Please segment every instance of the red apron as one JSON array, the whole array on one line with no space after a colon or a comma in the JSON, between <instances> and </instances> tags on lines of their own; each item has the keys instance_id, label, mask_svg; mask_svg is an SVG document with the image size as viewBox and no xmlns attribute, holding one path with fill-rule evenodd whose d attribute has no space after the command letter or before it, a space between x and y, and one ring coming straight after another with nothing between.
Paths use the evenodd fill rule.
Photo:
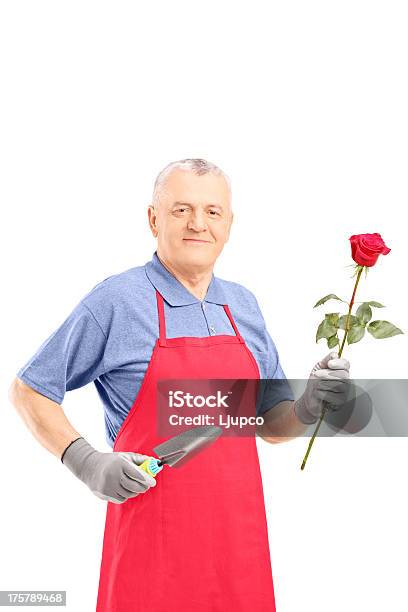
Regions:
<instances>
[{"instance_id":1,"label":"red apron","mask_svg":"<svg viewBox=\"0 0 408 612\"><path fill-rule=\"evenodd\" d=\"M166 466L157 476L157 486L121 504L108 503L104 536L97 606L97 612L258 612L276 612L262 483L255 436L222 436L180 468ZM138 452L156 457L152 448L164 440L157 436L156 398L158 379L260 379L258 365L239 332L227 304L224 308L236 335L218 335L207 337L183 337L167 339L166 334L163 298L156 290L160 331L141 387L132 407L118 433L112 450Z\"/></svg>"}]
</instances>

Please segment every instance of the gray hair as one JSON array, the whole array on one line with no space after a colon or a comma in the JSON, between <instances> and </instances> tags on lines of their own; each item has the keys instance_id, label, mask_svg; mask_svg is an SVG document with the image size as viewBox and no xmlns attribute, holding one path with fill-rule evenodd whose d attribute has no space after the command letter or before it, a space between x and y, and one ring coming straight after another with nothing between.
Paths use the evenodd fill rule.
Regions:
<instances>
[{"instance_id":1,"label":"gray hair","mask_svg":"<svg viewBox=\"0 0 408 612\"><path fill-rule=\"evenodd\" d=\"M163 191L165 182L170 173L177 169L185 171L193 172L198 175L203 175L209 173L224 177L228 187L231 209L232 209L231 183L229 177L216 165L204 159L198 158L188 158L170 163L161 170L156 179L154 185L152 201L154 208L160 201L160 192Z\"/></svg>"}]
</instances>

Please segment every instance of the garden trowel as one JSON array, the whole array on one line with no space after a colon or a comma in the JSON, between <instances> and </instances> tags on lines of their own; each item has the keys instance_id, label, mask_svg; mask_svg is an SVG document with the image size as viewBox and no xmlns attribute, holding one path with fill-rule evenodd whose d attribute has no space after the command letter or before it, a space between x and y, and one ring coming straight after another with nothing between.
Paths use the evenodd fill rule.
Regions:
<instances>
[{"instance_id":1,"label":"garden trowel","mask_svg":"<svg viewBox=\"0 0 408 612\"><path fill-rule=\"evenodd\" d=\"M158 455L159 459L149 458L142 463L139 467L154 477L162 470L164 465L179 467L188 461L197 454L214 442L222 433L222 428L215 426L200 426L188 430L181 433L160 444L153 448L154 452Z\"/></svg>"}]
</instances>

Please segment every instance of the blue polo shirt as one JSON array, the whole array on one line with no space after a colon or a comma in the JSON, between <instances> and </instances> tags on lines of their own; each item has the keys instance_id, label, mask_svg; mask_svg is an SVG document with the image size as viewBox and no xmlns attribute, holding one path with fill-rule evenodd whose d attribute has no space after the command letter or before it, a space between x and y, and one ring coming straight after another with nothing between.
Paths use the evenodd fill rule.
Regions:
<instances>
[{"instance_id":1,"label":"blue polo shirt","mask_svg":"<svg viewBox=\"0 0 408 612\"><path fill-rule=\"evenodd\" d=\"M205 298L202 302L188 291L163 265L155 252L151 260L145 264L111 276L98 283L79 303L61 325L45 341L29 361L17 371L17 376L29 386L58 404L62 403L66 392L93 382L103 403L107 443L113 447L116 436L134 401L141 386L159 331L155 288L162 294L164 301L167 338L186 336L202 337L221 334L236 335L223 307L228 304L236 325L258 364L261 378L278 382L265 387L256 412L261 414L283 400L294 400L293 394L284 374L275 345L267 330L255 296L240 284L212 276Z\"/></svg>"}]
</instances>

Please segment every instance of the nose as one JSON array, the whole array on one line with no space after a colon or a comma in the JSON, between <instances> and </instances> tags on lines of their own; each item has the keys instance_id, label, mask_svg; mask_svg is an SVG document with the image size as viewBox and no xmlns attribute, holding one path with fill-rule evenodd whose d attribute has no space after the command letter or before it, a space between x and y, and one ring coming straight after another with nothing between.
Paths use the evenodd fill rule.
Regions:
<instances>
[{"instance_id":1,"label":"nose","mask_svg":"<svg viewBox=\"0 0 408 612\"><path fill-rule=\"evenodd\" d=\"M188 229L190 229L197 232L201 232L206 230L207 228L207 224L205 218L205 217L202 211L194 211L190 219L188 221Z\"/></svg>"}]
</instances>

